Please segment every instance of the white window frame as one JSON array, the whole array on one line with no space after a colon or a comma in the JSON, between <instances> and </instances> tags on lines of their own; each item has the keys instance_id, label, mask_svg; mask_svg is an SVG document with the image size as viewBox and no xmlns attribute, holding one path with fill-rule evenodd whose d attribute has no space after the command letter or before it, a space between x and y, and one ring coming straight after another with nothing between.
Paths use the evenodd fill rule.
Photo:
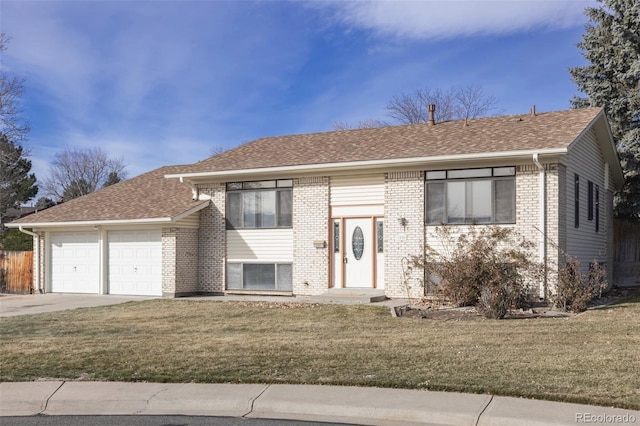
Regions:
<instances>
[{"instance_id":1,"label":"white window frame","mask_svg":"<svg viewBox=\"0 0 640 426\"><path fill-rule=\"evenodd\" d=\"M292 179L283 179L281 180L255 181L239 182L230 182L226 184L226 200L225 207L226 229L288 229L292 228L293 214L293 195L292 191L293 183ZM260 200L268 193L272 193L275 199L274 224L265 226L262 220L262 214L257 211L256 218L256 222L254 226L246 226L245 219L245 212L247 205L248 195L254 195L256 202L256 208L261 206ZM287 223L282 220L280 193L288 191L290 200L290 210ZM230 197L240 194L240 209L236 223L230 219L231 214L229 210L231 206Z\"/></svg>"},{"instance_id":2,"label":"white window frame","mask_svg":"<svg viewBox=\"0 0 640 426\"><path fill-rule=\"evenodd\" d=\"M442 170L426 171L425 176L425 224L430 226L443 224L450 225L458 225L481 224L489 225L496 224L516 224L516 168L513 166L503 167L468 169ZM467 217L467 211L464 212L461 221L449 222L448 211L448 185L452 183L465 183L465 202L471 198L472 193L469 193L471 185L466 184L475 182L491 182L490 189L490 203L491 211L489 221L478 222L471 217ZM496 193L496 188L495 181L513 181L513 186L512 203L511 208L512 216L509 220L503 221L498 221ZM440 209L442 213L438 221L430 218L429 201L429 184L443 184L442 205Z\"/></svg>"},{"instance_id":3,"label":"white window frame","mask_svg":"<svg viewBox=\"0 0 640 426\"><path fill-rule=\"evenodd\" d=\"M227 291L271 291L292 292L292 279L293 267L292 263L286 262L227 262L226 266L227 268L225 287ZM246 283L244 278L245 270L245 266L249 265L253 265L270 266L274 268L274 279L273 288L245 288ZM280 283L279 271L281 270L280 266L289 266L290 270L290 276L291 282L287 283ZM239 273L240 283L236 283L230 287L229 282L229 278L233 275L228 272L230 267L239 267Z\"/></svg>"}]
</instances>

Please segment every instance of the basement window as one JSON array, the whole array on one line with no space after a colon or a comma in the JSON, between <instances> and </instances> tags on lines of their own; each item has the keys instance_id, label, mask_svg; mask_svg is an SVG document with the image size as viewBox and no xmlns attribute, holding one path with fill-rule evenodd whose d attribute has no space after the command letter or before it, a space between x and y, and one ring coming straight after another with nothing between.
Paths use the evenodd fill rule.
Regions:
<instances>
[{"instance_id":1,"label":"basement window","mask_svg":"<svg viewBox=\"0 0 640 426\"><path fill-rule=\"evenodd\" d=\"M292 265L283 263L274 264L272 263L227 263L226 286L226 290L244 290L267 291L292 291Z\"/></svg>"}]
</instances>

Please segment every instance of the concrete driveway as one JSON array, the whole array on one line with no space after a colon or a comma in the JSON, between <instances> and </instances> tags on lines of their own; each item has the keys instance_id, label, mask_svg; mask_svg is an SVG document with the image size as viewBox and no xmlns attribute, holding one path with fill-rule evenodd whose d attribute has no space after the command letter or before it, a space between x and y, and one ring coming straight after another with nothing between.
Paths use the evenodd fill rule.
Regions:
<instances>
[{"instance_id":1,"label":"concrete driveway","mask_svg":"<svg viewBox=\"0 0 640 426\"><path fill-rule=\"evenodd\" d=\"M98 295L78 294L68 294L49 293L45 294L23 295L0 295L0 317L7 317L20 315L33 314L88 307L104 306L122 303L129 301L138 301L152 299L154 297L134 296Z\"/></svg>"}]
</instances>

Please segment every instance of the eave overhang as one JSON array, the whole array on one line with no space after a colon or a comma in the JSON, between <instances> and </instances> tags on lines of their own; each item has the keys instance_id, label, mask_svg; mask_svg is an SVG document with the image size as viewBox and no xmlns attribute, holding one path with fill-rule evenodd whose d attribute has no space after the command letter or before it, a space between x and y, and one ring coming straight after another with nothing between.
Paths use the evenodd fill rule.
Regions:
<instances>
[{"instance_id":1,"label":"eave overhang","mask_svg":"<svg viewBox=\"0 0 640 426\"><path fill-rule=\"evenodd\" d=\"M266 176L278 176L287 177L299 175L310 175L345 173L363 171L375 171L381 169L416 169L437 167L441 165L462 162L468 163L473 162L502 162L527 163L531 162L533 154L537 154L542 159L556 159L568 153L566 148L553 148L547 149L466 154L420 157L344 162L296 165L258 168L172 174L164 175L169 179L180 179L187 180L195 184L205 182L259 179Z\"/></svg>"},{"instance_id":2,"label":"eave overhang","mask_svg":"<svg viewBox=\"0 0 640 426\"><path fill-rule=\"evenodd\" d=\"M51 228L74 227L116 226L121 225L158 225L175 223L203 209L209 205L211 201L207 200L175 216L171 217L144 218L134 219L91 220L66 221L50 222L10 222L4 225L9 228Z\"/></svg>"}]
</instances>

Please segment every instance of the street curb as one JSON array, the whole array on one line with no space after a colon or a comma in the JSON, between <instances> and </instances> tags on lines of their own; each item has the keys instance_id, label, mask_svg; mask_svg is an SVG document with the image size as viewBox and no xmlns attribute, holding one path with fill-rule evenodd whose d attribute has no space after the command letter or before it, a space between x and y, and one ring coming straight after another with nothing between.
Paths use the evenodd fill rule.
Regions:
<instances>
[{"instance_id":1,"label":"street curb","mask_svg":"<svg viewBox=\"0 0 640 426\"><path fill-rule=\"evenodd\" d=\"M640 411L555 402L476 394L468 394L396 389L310 385L218 384L192 384L39 381L35 382L0 382L0 416L67 415L182 415L240 417L310 421L341 422L368 425L427 425L510 426L515 424L527 426L557 426L582 424L601 425L620 423L640 425Z\"/></svg>"}]
</instances>

